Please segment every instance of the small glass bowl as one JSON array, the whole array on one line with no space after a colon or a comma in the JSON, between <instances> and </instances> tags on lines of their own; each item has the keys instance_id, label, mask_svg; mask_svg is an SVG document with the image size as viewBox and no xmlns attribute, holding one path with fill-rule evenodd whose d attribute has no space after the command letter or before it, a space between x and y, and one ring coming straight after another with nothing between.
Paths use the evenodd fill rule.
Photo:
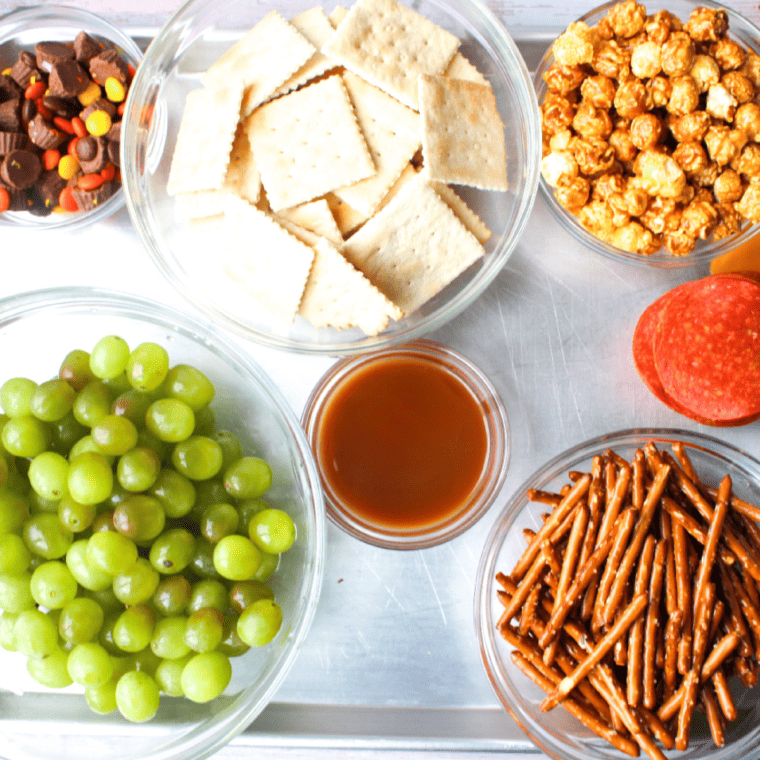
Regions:
<instances>
[{"instance_id":1,"label":"small glass bowl","mask_svg":"<svg viewBox=\"0 0 760 760\"><path fill-rule=\"evenodd\" d=\"M624 755L581 724L560 706L546 713L539 710L545 694L516 667L511 658L512 648L499 634L495 626L504 608L497 599L496 572L509 573L526 547L522 532L525 527L536 531L542 523L540 515L547 510L545 505L528 501L526 494L530 488L557 491L568 482L567 473L571 470L590 472L592 457L610 448L630 462L637 448L652 440L663 451L674 441L683 442L698 474L706 484L716 487L726 472L731 476L735 495L754 504L760 503L760 462L739 449L713 437L678 429L634 429L616 432L589 440L561 453L538 470L516 491L494 523L486 541L477 572L474 605L475 626L483 665L496 695L510 715L541 750L556 760L620 760ZM760 748L760 705L754 691L743 690L735 695L740 718L727 726L725 747L716 748L705 724L693 723L689 749L677 756L690 760L733 760L740 757L756 757Z\"/></svg>"},{"instance_id":2,"label":"small glass bowl","mask_svg":"<svg viewBox=\"0 0 760 760\"><path fill-rule=\"evenodd\" d=\"M247 0L189 0L164 26L149 47L132 84L124 120L122 173L128 208L138 234L160 271L185 297L210 318L249 339L268 346L307 354L344 355L374 349L419 337L443 325L473 302L499 273L511 255L527 223L535 199L541 148L538 108L530 76L519 51L501 23L480 0L422 0L410 4L415 10L460 37L462 51L490 80L505 128L509 190L503 193L464 188L463 197L494 233L485 246L485 256L418 310L388 327L380 334L371 338L358 329L315 328L300 316L291 325L278 322L220 274L218 259L197 244L197 236L175 220L174 199L166 194L166 185L186 94L199 87L201 74L238 38L275 8L286 20L313 7L311 0L283 0L277 3L251 3ZM337 2L329 0L321 5L329 15Z\"/></svg>"},{"instance_id":3,"label":"small glass bowl","mask_svg":"<svg viewBox=\"0 0 760 760\"><path fill-rule=\"evenodd\" d=\"M42 5L16 10L0 18L0 68L11 66L16 60L20 52L25 50L34 53L35 44L42 41L54 41L73 42L79 31L84 31L94 38L114 45L122 54L125 60L136 69L142 56L142 52L135 42L126 33L103 18L83 9L59 5ZM0 214L0 227L7 227L43 229L77 229L105 219L124 205L124 193L122 186L102 204L89 211L52 213L43 218L24 211L8 211Z\"/></svg>"},{"instance_id":4,"label":"small glass bowl","mask_svg":"<svg viewBox=\"0 0 760 760\"><path fill-rule=\"evenodd\" d=\"M551 212L565 230L586 247L610 259L636 265L667 269L689 267L704 263L724 254L751 238L760 228L760 224L746 224L739 233L718 241L698 241L694 250L686 256L674 256L663 247L654 254L647 256L626 251L613 246L601 240L586 230L571 213L557 201L554 191L542 176L538 179L540 192ZM760 27L730 8L708 0L667 0L660 3L644 3L650 16L658 10L668 10L685 23L694 8L703 7L723 10L728 14L729 25L728 36L746 48L760 54ZM534 82L539 104L541 104L548 90L543 76L555 60L549 46L534 75ZM612 0L591 10L577 20L594 27L619 0Z\"/></svg>"},{"instance_id":5,"label":"small glass bowl","mask_svg":"<svg viewBox=\"0 0 760 760\"><path fill-rule=\"evenodd\" d=\"M327 515L335 524L354 537L379 547L394 549L418 549L441 544L461 534L481 518L498 495L505 479L510 455L509 426L506 411L496 389L486 375L468 359L450 348L427 340L417 340L401 345L339 361L322 377L310 395L302 414L302 422L316 459L326 499ZM332 398L353 378L376 365L396 359L411 360L437 370L442 370L452 379L461 384L474 400L482 414L486 437L486 448L483 466L476 485L455 513L423 526L409 529L378 524L362 516L339 496L327 477L321 458L319 442Z\"/></svg>"},{"instance_id":6,"label":"small glass bowl","mask_svg":"<svg viewBox=\"0 0 760 760\"><path fill-rule=\"evenodd\" d=\"M294 413L271 380L253 360L208 323L163 304L115 292L91 288L57 288L13 296L0 301L0 353L3 357L1 382L16 375L42 380L54 375L64 356L74 348L90 350L97 340L107 334L120 334L133 347L142 341L154 341L168 349L171 363L189 363L201 369L215 385L214 411L218 428L236 432L245 451L259 451L271 464L275 480L265 499L291 515L297 527L297 541L282 559L270 582L283 612L283 626L277 637L268 645L232 659L233 679L222 697L205 704L163 696L157 715L145 724L128 723L117 712L103 716L90 711L78 686L53 691L40 686L26 674L25 657L0 649L0 757L9 760L154 760L196 760L212 755L258 717L284 679L306 639L316 611L324 571L325 531L324 503L318 475L308 443Z\"/></svg>"}]
</instances>

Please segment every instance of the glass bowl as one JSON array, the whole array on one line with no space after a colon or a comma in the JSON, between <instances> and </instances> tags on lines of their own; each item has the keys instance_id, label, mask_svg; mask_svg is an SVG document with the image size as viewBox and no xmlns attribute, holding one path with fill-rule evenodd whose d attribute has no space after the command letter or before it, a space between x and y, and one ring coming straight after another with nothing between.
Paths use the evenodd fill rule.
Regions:
<instances>
[{"instance_id":1,"label":"glass bowl","mask_svg":"<svg viewBox=\"0 0 760 760\"><path fill-rule=\"evenodd\" d=\"M120 334L133 346L144 341L156 341L167 348L172 363L187 362L204 371L215 385L214 407L218 428L237 432L245 451L259 451L271 464L275 480L265 499L289 512L297 526L297 541L283 557L271 582L285 619L279 634L269 645L233 659L233 677L222 697L205 705L163 696L157 715L148 723L132 725L115 713L105 716L92 713L76 685L55 693L40 686L27 675L23 656L0 649L3 676L0 686L0 756L9 760L68 760L85 756L94 760L194 760L210 756L255 719L281 684L308 635L319 597L324 568L325 524L323 499L319 478L308 444L292 410L263 370L224 336L202 321L158 303L110 291L83 288L55 289L17 295L0 301L0 349L4 358L2 381L17 375L43 380L56 373L63 357L74 348L89 350L103 334Z\"/></svg>"},{"instance_id":2,"label":"glass bowl","mask_svg":"<svg viewBox=\"0 0 760 760\"><path fill-rule=\"evenodd\" d=\"M377 546L394 549L418 549L441 544L461 534L483 516L499 493L505 479L510 455L508 417L498 393L486 375L468 359L450 348L427 340L416 341L340 360L320 379L309 398L302 414L302 423L315 456L325 494L328 518L350 535ZM368 509L371 500L362 481L371 477L363 465L369 446L377 442L377 461L385 462L385 456L392 456L391 468L401 461L396 480L424 483L433 488L432 476L418 455L404 446L403 435L396 432L409 420L408 428L417 429L419 419L426 428L423 437L441 421L450 435L440 434L441 438L456 438L455 456L461 471L468 467L467 446L480 453L473 438L468 440L451 422L452 408L459 408L465 415L468 407L473 415L482 418L482 458L473 456L471 476L465 488L459 487L461 497L448 504L446 510L422 507L411 516L411 510ZM358 444L360 453L357 461L362 473L356 479L339 481L334 478L332 463L337 458L346 471L351 464L344 454L331 454L325 444L335 438L332 432L344 425L344 432L350 433L350 419L334 422L342 406L355 405L362 394L355 392L385 369L387 376L372 387L370 394L382 394L393 400L391 406L377 416L384 417L380 422L371 419L372 409L359 405L358 423L366 425L371 440ZM449 390L453 384L467 400L466 407L452 407L459 402L452 396L438 396L441 382ZM404 487L393 500L389 493L381 502L415 502ZM438 406L432 401L433 413L423 399L449 398L449 403ZM437 451L441 461L446 461L449 450ZM396 374L397 382L388 382L387 370ZM429 385L416 384L422 376L431 381ZM450 483L445 487L453 493L458 484ZM376 480L384 480L377 471L371 470Z\"/></svg>"},{"instance_id":3,"label":"glass bowl","mask_svg":"<svg viewBox=\"0 0 760 760\"><path fill-rule=\"evenodd\" d=\"M547 206L563 228L586 247L610 259L636 265L670 269L694 266L711 260L726 253L750 238L760 229L760 224L747 224L736 234L718 241L698 241L694 250L689 254L676 257L663 248L651 255L645 256L620 249L601 240L586 230L571 213L558 202L553 191L542 175L538 181L541 194ZM659 10L668 10L685 23L694 8L703 7L726 10L729 22L728 36L750 50L760 54L760 27L730 8L708 0L668 0L660 3L644 3L650 16ZM539 103L542 103L548 89L542 77L555 60L549 46L534 75L534 83ZM578 19L590 26L595 26L617 2L611 0L595 8Z\"/></svg>"},{"instance_id":4,"label":"glass bowl","mask_svg":"<svg viewBox=\"0 0 760 760\"><path fill-rule=\"evenodd\" d=\"M620 760L624 755L582 725L562 707L543 713L539 706L546 695L516 667L510 656L512 648L498 633L496 625L503 609L496 595L498 584L494 579L497 572L509 573L526 547L522 532L525 527L536 531L542 523L540 513L548 511L547 506L527 500L526 493L531 488L558 491L568 480L568 471L590 472L591 458L610 448L630 462L637 448L652 440L660 450L669 450L670 442L683 441L697 473L707 485L716 487L724 474L731 474L734 494L753 504L760 504L760 462L739 449L713 437L678 429L632 429L612 433L589 440L563 452L537 470L512 496L495 522L486 540L477 571L474 610L476 634L485 670L497 697L510 715L541 750L557 760ZM672 755L690 760L709 758L713 760L756 756L760 747L760 704L755 690L740 689L733 690L739 717L727 726L725 745L720 749L714 745L706 723L695 715L688 750Z\"/></svg>"},{"instance_id":5,"label":"glass bowl","mask_svg":"<svg viewBox=\"0 0 760 760\"><path fill-rule=\"evenodd\" d=\"M57 41L72 42L78 33L83 30L97 40L112 43L122 54L124 59L136 69L143 53L130 36L103 18L83 9L60 5L41 5L15 10L0 18L0 67L4 69L16 61L18 54L25 50L34 53L35 44L42 41ZM0 228L7 226L40 229L75 229L86 226L106 218L121 208L124 203L123 187L119 189L102 204L89 211L52 213L44 217L35 216L28 212L8 211L0 214Z\"/></svg>"},{"instance_id":6,"label":"glass bowl","mask_svg":"<svg viewBox=\"0 0 760 760\"><path fill-rule=\"evenodd\" d=\"M177 289L207 316L243 336L263 344L296 352L337 355L377 348L417 337L442 325L474 301L504 266L524 229L535 198L540 152L540 128L535 93L523 59L502 24L479 0L422 0L414 3L414 9L455 34L462 40L462 52L490 79L505 126L509 190L505 193L479 191L469 188L463 196L494 233L486 245L486 256L419 310L370 338L359 330L315 329L299 316L291 326L277 322L218 276L218 260L194 244L192 234L175 221L174 200L166 194L166 183L186 94L200 85L200 75L227 47L275 7L286 20L314 6L306 0L285 0L277 4L252 4L244 0L190 0L170 19L150 45L132 85L124 131L122 171L129 210L138 234L159 269ZM323 7L327 14L335 8L335 0L328 0Z\"/></svg>"}]
</instances>

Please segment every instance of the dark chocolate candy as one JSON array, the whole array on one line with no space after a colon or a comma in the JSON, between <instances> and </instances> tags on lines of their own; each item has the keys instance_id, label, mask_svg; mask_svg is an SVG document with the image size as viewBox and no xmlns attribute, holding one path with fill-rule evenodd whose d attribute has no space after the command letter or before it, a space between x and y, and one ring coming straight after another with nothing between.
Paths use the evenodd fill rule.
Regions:
<instances>
[{"instance_id":1,"label":"dark chocolate candy","mask_svg":"<svg viewBox=\"0 0 760 760\"><path fill-rule=\"evenodd\" d=\"M35 101L28 99L24 99L21 108L21 125L22 129L28 129L28 125L37 114L38 110Z\"/></svg>"},{"instance_id":2,"label":"dark chocolate candy","mask_svg":"<svg viewBox=\"0 0 760 760\"><path fill-rule=\"evenodd\" d=\"M0 103L14 98L21 97L22 93L21 87L9 76L4 74L0 76Z\"/></svg>"},{"instance_id":3,"label":"dark chocolate candy","mask_svg":"<svg viewBox=\"0 0 760 760\"><path fill-rule=\"evenodd\" d=\"M22 88L26 88L31 82L33 77L36 81L42 78L42 74L37 67L35 56L26 51L22 51L19 56L16 62L12 67L10 73L11 78Z\"/></svg>"},{"instance_id":4,"label":"dark chocolate candy","mask_svg":"<svg viewBox=\"0 0 760 760\"><path fill-rule=\"evenodd\" d=\"M21 101L18 97L7 101L0 103L0 129L11 132L22 131L21 110Z\"/></svg>"},{"instance_id":5,"label":"dark chocolate candy","mask_svg":"<svg viewBox=\"0 0 760 760\"><path fill-rule=\"evenodd\" d=\"M57 148L66 139L66 135L49 123L38 113L29 124L28 129L28 133L29 137L33 143L43 150Z\"/></svg>"},{"instance_id":6,"label":"dark chocolate candy","mask_svg":"<svg viewBox=\"0 0 760 760\"><path fill-rule=\"evenodd\" d=\"M80 211L89 211L105 202L115 192L116 188L112 182L104 182L101 186L93 190L83 190L77 187L72 187L72 195L79 207Z\"/></svg>"},{"instance_id":7,"label":"dark chocolate candy","mask_svg":"<svg viewBox=\"0 0 760 760\"><path fill-rule=\"evenodd\" d=\"M102 49L102 45L95 40L85 32L81 31L77 36L74 42L74 51L76 60L84 66L88 66L91 59L95 56L100 53Z\"/></svg>"},{"instance_id":8,"label":"dark chocolate candy","mask_svg":"<svg viewBox=\"0 0 760 760\"><path fill-rule=\"evenodd\" d=\"M53 115L69 119L79 114L81 109L81 105L78 100L66 99L56 96L48 95L43 98L43 105L55 114Z\"/></svg>"},{"instance_id":9,"label":"dark chocolate candy","mask_svg":"<svg viewBox=\"0 0 760 760\"><path fill-rule=\"evenodd\" d=\"M107 141L102 137L89 136L81 139L77 142L77 154L82 172L86 174L99 172L105 167L108 162ZM82 153L80 153L80 146L83 142L86 144L82 146Z\"/></svg>"},{"instance_id":10,"label":"dark chocolate candy","mask_svg":"<svg viewBox=\"0 0 760 760\"><path fill-rule=\"evenodd\" d=\"M76 60L71 59L54 64L51 70L48 82L50 95L66 98L73 98L84 92L89 85L90 79L87 73Z\"/></svg>"},{"instance_id":11,"label":"dark chocolate candy","mask_svg":"<svg viewBox=\"0 0 760 760\"><path fill-rule=\"evenodd\" d=\"M43 71L49 72L53 65L62 61L74 58L74 51L72 46L63 42L53 41L44 41L36 44L35 49L37 67Z\"/></svg>"},{"instance_id":12,"label":"dark chocolate candy","mask_svg":"<svg viewBox=\"0 0 760 760\"><path fill-rule=\"evenodd\" d=\"M34 185L36 193L44 205L52 209L59 204L59 197L62 190L66 187L67 181L62 178L56 168L48 171L43 171L40 177Z\"/></svg>"},{"instance_id":13,"label":"dark chocolate candy","mask_svg":"<svg viewBox=\"0 0 760 760\"><path fill-rule=\"evenodd\" d=\"M22 189L27 188L34 184L41 174L42 168L40 160L36 153L24 149L13 151L5 157L0 167L0 179L7 185L16 189Z\"/></svg>"},{"instance_id":14,"label":"dark chocolate candy","mask_svg":"<svg viewBox=\"0 0 760 760\"><path fill-rule=\"evenodd\" d=\"M0 156L6 155L14 150L27 148L28 138L23 132L10 132L0 131Z\"/></svg>"},{"instance_id":15,"label":"dark chocolate candy","mask_svg":"<svg viewBox=\"0 0 760 760\"><path fill-rule=\"evenodd\" d=\"M117 51L113 49L109 49L103 51L90 60L89 68L92 78L103 85L109 77L114 77L123 83L127 82L129 72L128 65Z\"/></svg>"},{"instance_id":16,"label":"dark chocolate candy","mask_svg":"<svg viewBox=\"0 0 760 760\"><path fill-rule=\"evenodd\" d=\"M87 135L76 142L76 150L78 161L91 161L97 154L98 148L96 138L91 135Z\"/></svg>"}]
</instances>

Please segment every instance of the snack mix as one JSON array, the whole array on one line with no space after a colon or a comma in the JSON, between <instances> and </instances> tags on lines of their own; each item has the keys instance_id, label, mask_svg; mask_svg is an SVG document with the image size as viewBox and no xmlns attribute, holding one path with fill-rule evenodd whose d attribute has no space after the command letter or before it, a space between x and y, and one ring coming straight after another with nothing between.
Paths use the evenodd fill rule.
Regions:
<instances>
[{"instance_id":1,"label":"snack mix","mask_svg":"<svg viewBox=\"0 0 760 760\"><path fill-rule=\"evenodd\" d=\"M664 246L674 257L692 253L698 240L721 240L739 231L745 224L760 222L760 56L728 38L728 16L725 10L702 7L694 9L685 24L665 9L648 16L646 8L633 0L625 0L613 6L594 28L576 21L556 40L551 50L555 60L543 75L548 89L541 105L543 138L542 174L559 202L589 232L604 242L630 252L649 256Z\"/></svg>"}]
</instances>

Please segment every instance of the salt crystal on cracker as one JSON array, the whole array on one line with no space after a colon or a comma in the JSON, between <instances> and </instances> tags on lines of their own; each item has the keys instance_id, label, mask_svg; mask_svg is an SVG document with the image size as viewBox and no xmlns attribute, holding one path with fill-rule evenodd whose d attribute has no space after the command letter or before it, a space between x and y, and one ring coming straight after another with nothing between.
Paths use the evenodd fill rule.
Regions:
<instances>
[{"instance_id":1,"label":"salt crystal on cracker","mask_svg":"<svg viewBox=\"0 0 760 760\"><path fill-rule=\"evenodd\" d=\"M307 319L316 327L333 327L342 329L357 326L368 335L376 335L387 327L391 319L397 320L403 317L403 312L375 287L366 277L344 258L338 250L324 238L320 238L315 247L316 255L299 310L299 314Z\"/></svg>"},{"instance_id":2,"label":"salt crystal on cracker","mask_svg":"<svg viewBox=\"0 0 760 760\"><path fill-rule=\"evenodd\" d=\"M246 120L245 127L271 208L276 211L312 200L340 187L352 184L375 173L375 167L357 122L355 114L341 77L334 75L270 102L259 108Z\"/></svg>"},{"instance_id":3,"label":"salt crystal on cracker","mask_svg":"<svg viewBox=\"0 0 760 760\"><path fill-rule=\"evenodd\" d=\"M459 38L395 0L359 0L351 8L331 39L322 51L351 70L412 108L417 109L418 94L417 77L419 73L440 74L445 71L460 44Z\"/></svg>"},{"instance_id":4,"label":"salt crystal on cracker","mask_svg":"<svg viewBox=\"0 0 760 760\"><path fill-rule=\"evenodd\" d=\"M271 11L213 64L202 77L204 86L215 86L221 83L241 83L246 90L242 109L243 116L248 115L259 105L269 99L276 90L314 55L316 48L294 27L275 11Z\"/></svg>"},{"instance_id":5,"label":"salt crystal on cracker","mask_svg":"<svg viewBox=\"0 0 760 760\"><path fill-rule=\"evenodd\" d=\"M430 182L432 187L447 204L464 225L476 238L482 245L486 243L492 235L491 231L487 226L480 218L453 189L447 185L435 182Z\"/></svg>"},{"instance_id":6,"label":"salt crystal on cracker","mask_svg":"<svg viewBox=\"0 0 760 760\"><path fill-rule=\"evenodd\" d=\"M374 175L350 186L334 190L334 194L365 215L370 216L408 163L421 143L420 119L418 114L389 95L351 72L347 71L343 75L343 80L355 109L358 121L377 170Z\"/></svg>"},{"instance_id":7,"label":"salt crystal on cracker","mask_svg":"<svg viewBox=\"0 0 760 760\"><path fill-rule=\"evenodd\" d=\"M450 283L461 273L483 256L483 248L422 176L418 176L405 185L387 206L370 219L343 245L342 252L363 274L406 314L413 312Z\"/></svg>"},{"instance_id":8,"label":"salt crystal on cracker","mask_svg":"<svg viewBox=\"0 0 760 760\"><path fill-rule=\"evenodd\" d=\"M480 71L459 51L455 55L445 72L444 75L451 78L461 79L474 82L481 84L490 86L488 81Z\"/></svg>"},{"instance_id":9,"label":"salt crystal on cracker","mask_svg":"<svg viewBox=\"0 0 760 760\"><path fill-rule=\"evenodd\" d=\"M222 188L227 170L230 154L238 122L243 91L241 83L202 88L188 93L182 118L180 124L167 183L167 191L169 195Z\"/></svg>"},{"instance_id":10,"label":"salt crystal on cracker","mask_svg":"<svg viewBox=\"0 0 760 760\"><path fill-rule=\"evenodd\" d=\"M279 211L276 216L282 217L311 232L318 236L325 238L335 245L341 246L343 239L335 219L326 200L324 198Z\"/></svg>"},{"instance_id":11,"label":"salt crystal on cracker","mask_svg":"<svg viewBox=\"0 0 760 760\"><path fill-rule=\"evenodd\" d=\"M221 241L223 245L223 267L227 275L235 280L242 289L276 317L288 323L293 321L298 309L314 258L314 253L312 249L291 235L266 214L244 200L230 195L224 211Z\"/></svg>"},{"instance_id":12,"label":"salt crystal on cracker","mask_svg":"<svg viewBox=\"0 0 760 760\"><path fill-rule=\"evenodd\" d=\"M464 80L421 74L419 78L419 101L423 127L422 141L425 175L433 181L467 185L490 190L507 190L507 172L504 127L497 109L495 97L491 87Z\"/></svg>"}]
</instances>

